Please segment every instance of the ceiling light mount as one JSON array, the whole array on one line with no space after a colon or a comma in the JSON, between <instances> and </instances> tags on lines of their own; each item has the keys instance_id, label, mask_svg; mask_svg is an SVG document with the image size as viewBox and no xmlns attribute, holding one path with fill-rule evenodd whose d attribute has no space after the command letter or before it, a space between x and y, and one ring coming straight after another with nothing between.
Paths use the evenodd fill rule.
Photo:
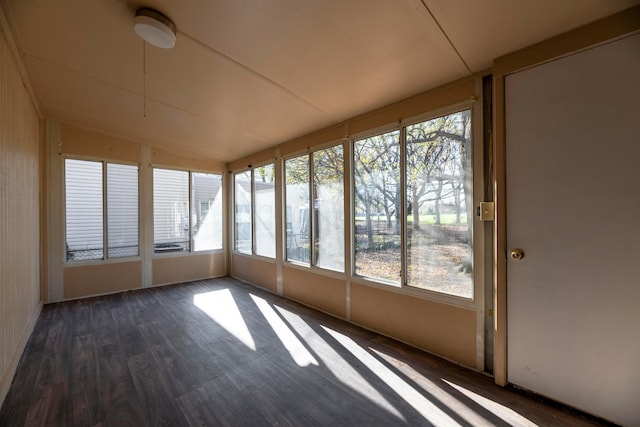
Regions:
<instances>
[{"instance_id":1,"label":"ceiling light mount","mask_svg":"<svg viewBox=\"0 0 640 427\"><path fill-rule=\"evenodd\" d=\"M157 47L167 49L174 47L176 39L176 25L167 17L159 12L149 8L139 8L136 12L134 28L137 34L145 41Z\"/></svg>"}]
</instances>

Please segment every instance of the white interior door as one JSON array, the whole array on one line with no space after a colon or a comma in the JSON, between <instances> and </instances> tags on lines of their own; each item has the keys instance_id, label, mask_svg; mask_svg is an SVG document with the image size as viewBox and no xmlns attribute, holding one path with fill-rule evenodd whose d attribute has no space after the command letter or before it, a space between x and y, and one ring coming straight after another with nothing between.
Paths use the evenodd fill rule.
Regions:
<instances>
[{"instance_id":1,"label":"white interior door","mask_svg":"<svg viewBox=\"0 0 640 427\"><path fill-rule=\"evenodd\" d=\"M508 381L512 383L624 425L640 425L640 35L636 35L508 76L506 80L507 214L508 257L513 248L521 248L525 254L520 262L509 258L507 275Z\"/></svg>"}]
</instances>

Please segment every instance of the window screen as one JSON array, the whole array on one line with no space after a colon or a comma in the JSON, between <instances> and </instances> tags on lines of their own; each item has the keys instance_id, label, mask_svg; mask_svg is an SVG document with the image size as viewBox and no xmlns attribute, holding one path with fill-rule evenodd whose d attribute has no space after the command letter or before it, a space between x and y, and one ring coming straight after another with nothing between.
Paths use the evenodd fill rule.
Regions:
<instances>
[{"instance_id":1,"label":"window screen","mask_svg":"<svg viewBox=\"0 0 640 427\"><path fill-rule=\"evenodd\" d=\"M275 164L270 164L253 169L253 175L254 183L253 187L254 191L254 208L255 254L274 258L276 250L275 229Z\"/></svg>"},{"instance_id":2,"label":"window screen","mask_svg":"<svg viewBox=\"0 0 640 427\"><path fill-rule=\"evenodd\" d=\"M65 219L66 241L66 261L103 259L103 193L102 162L87 161L70 159L65 159Z\"/></svg>"},{"instance_id":3,"label":"window screen","mask_svg":"<svg viewBox=\"0 0 640 427\"><path fill-rule=\"evenodd\" d=\"M189 220L189 172L155 168L153 172L154 218L154 247L155 253L190 251Z\"/></svg>"},{"instance_id":4,"label":"window screen","mask_svg":"<svg viewBox=\"0 0 640 427\"><path fill-rule=\"evenodd\" d=\"M354 230L355 274L400 284L401 259L400 232L400 209L401 199L400 176L400 157L399 130L359 140L354 142Z\"/></svg>"},{"instance_id":5,"label":"window screen","mask_svg":"<svg viewBox=\"0 0 640 427\"><path fill-rule=\"evenodd\" d=\"M251 171L244 172L235 174L234 185L235 223L234 222L235 236L235 249L240 252L251 254L252 250L251 209Z\"/></svg>"},{"instance_id":6,"label":"window screen","mask_svg":"<svg viewBox=\"0 0 640 427\"><path fill-rule=\"evenodd\" d=\"M223 228L222 207L222 176L217 174L197 173L192 173L192 215L193 241L194 251L209 250L218 249L222 248L222 232Z\"/></svg>"},{"instance_id":7,"label":"window screen","mask_svg":"<svg viewBox=\"0 0 640 427\"><path fill-rule=\"evenodd\" d=\"M309 155L302 156L286 160L285 165L285 179L286 187L285 191L286 205L286 210L285 214L286 222L286 259L290 261L295 261L310 264L310 228L309 205Z\"/></svg>"},{"instance_id":8,"label":"window screen","mask_svg":"<svg viewBox=\"0 0 640 427\"><path fill-rule=\"evenodd\" d=\"M107 163L107 208L108 258L135 256L139 255L138 246L138 166L115 164Z\"/></svg>"},{"instance_id":9,"label":"window screen","mask_svg":"<svg viewBox=\"0 0 640 427\"><path fill-rule=\"evenodd\" d=\"M314 198L313 221L314 251L314 266L340 271L344 271L344 182L343 149L342 145L333 147L312 153L313 157L313 184Z\"/></svg>"}]
</instances>

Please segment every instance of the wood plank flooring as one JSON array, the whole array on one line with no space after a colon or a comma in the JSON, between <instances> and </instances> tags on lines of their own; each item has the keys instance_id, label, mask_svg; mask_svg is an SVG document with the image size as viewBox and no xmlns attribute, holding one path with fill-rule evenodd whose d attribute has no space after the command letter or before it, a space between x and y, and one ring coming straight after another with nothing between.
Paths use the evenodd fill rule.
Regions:
<instances>
[{"instance_id":1,"label":"wood plank flooring","mask_svg":"<svg viewBox=\"0 0 640 427\"><path fill-rule=\"evenodd\" d=\"M15 380L0 411L0 426L354 426L507 425L572 426L607 425L602 421L495 386L491 379L295 303L234 280L225 278L130 292L45 306L20 362Z\"/></svg>"}]
</instances>

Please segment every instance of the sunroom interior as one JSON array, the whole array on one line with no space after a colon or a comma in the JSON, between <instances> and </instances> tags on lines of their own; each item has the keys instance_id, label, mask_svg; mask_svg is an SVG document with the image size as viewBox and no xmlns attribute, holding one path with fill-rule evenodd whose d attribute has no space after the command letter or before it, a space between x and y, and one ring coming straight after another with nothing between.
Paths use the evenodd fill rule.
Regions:
<instances>
[{"instance_id":1,"label":"sunroom interior","mask_svg":"<svg viewBox=\"0 0 640 427\"><path fill-rule=\"evenodd\" d=\"M44 304L217 277L229 276L492 377L499 386L514 384L610 421L632 426L638 421L639 361L619 354L638 354L638 291L632 269L638 235L634 219L639 210L636 172L622 159L611 169L626 171L617 193L606 182L601 201L580 199L586 212L615 204L618 219L601 225L597 235L620 235L619 240L596 239L605 251L621 250L621 264L601 262L598 279L583 285L588 289L606 283L617 296L611 301L594 298L577 308L570 302L566 313L602 311L600 320L590 319L616 337L602 345L610 350L583 363L617 367L596 375L611 400L579 395L580 382L566 390L538 384L516 369L522 349L518 327L556 314L523 303L515 283L518 265L532 264L532 283L554 283L549 264L536 264L535 242L519 253L511 243L523 227L509 221L518 215L508 202L541 216L558 216L551 197L544 205L511 169L532 164L531 177L553 174L553 161L538 164L533 157L518 158L513 135L532 134L532 125L518 115L540 112L532 97L543 87L555 84L565 60L614 48L618 79L601 79L608 95L598 107L626 111L618 125L601 124L599 128L623 127L618 149L637 157L637 105L628 100L640 92L638 80L624 70L640 65L640 8L637 1L447 2L432 0L294 3L149 1L51 2L2 0L0 58L1 213L0 302L0 403L6 398L21 356ZM135 11L141 7L153 8L176 22L176 46L160 50L139 38L133 29ZM567 65L568 73L587 88L600 84ZM598 346L597 340L579 344L565 337L570 352ZM550 96L546 103L582 106L581 97L560 101ZM572 165L558 167L559 174L571 174ZM599 150L595 142L584 151ZM605 171L593 173L609 180Z\"/></svg>"}]
</instances>

